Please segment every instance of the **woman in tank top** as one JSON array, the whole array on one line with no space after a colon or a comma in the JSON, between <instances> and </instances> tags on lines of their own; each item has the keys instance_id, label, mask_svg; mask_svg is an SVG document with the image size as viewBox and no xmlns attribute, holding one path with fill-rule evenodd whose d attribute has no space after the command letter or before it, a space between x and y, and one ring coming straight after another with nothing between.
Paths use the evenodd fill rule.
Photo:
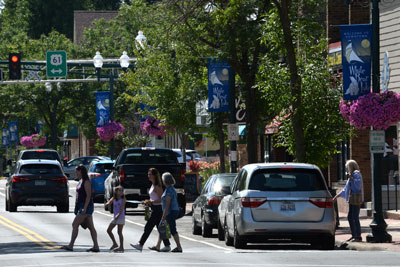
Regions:
<instances>
[{"instance_id":1,"label":"woman in tank top","mask_svg":"<svg viewBox=\"0 0 400 267\"><path fill-rule=\"evenodd\" d=\"M142 251L144 245L154 227L158 225L161 219L162 215L161 197L163 193L162 182L158 170L154 168L150 168L148 172L148 176L149 180L152 184L151 189L150 187L149 193L150 199L143 202L144 205L151 208L151 215L146 224L144 230L144 232L140 240L137 244L131 244L131 246L140 251ZM168 239L164 243L165 247L161 249L154 246L148 248L152 250L167 252L170 251L170 243Z\"/></svg>"}]
</instances>

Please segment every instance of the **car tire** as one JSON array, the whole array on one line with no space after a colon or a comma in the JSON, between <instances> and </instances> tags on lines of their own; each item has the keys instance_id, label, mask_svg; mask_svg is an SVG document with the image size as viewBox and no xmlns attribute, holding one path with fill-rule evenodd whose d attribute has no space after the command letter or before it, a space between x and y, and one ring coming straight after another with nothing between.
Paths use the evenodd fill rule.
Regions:
<instances>
[{"instance_id":1,"label":"car tire","mask_svg":"<svg viewBox=\"0 0 400 267\"><path fill-rule=\"evenodd\" d=\"M9 202L9 211L12 212L17 212L17 208L18 206L17 205L12 203L10 199Z\"/></svg>"},{"instance_id":2,"label":"car tire","mask_svg":"<svg viewBox=\"0 0 400 267\"><path fill-rule=\"evenodd\" d=\"M233 245L236 249L240 249L245 248L247 244L246 243L243 238L243 237L240 236L237 230L237 227L235 222L234 226L234 230Z\"/></svg>"},{"instance_id":3,"label":"car tire","mask_svg":"<svg viewBox=\"0 0 400 267\"><path fill-rule=\"evenodd\" d=\"M69 211L69 202L68 200L63 204L57 205L57 212L60 213L68 213Z\"/></svg>"},{"instance_id":4,"label":"car tire","mask_svg":"<svg viewBox=\"0 0 400 267\"><path fill-rule=\"evenodd\" d=\"M202 234L202 228L198 226L195 220L193 210L192 213L192 234L194 235L198 235Z\"/></svg>"},{"instance_id":5,"label":"car tire","mask_svg":"<svg viewBox=\"0 0 400 267\"><path fill-rule=\"evenodd\" d=\"M226 223L226 219L225 221L224 228L224 236L225 244L228 246L232 246L233 244L233 238L229 236L229 233L228 228Z\"/></svg>"},{"instance_id":6,"label":"car tire","mask_svg":"<svg viewBox=\"0 0 400 267\"><path fill-rule=\"evenodd\" d=\"M321 240L319 245L321 250L334 250L335 246L335 236L330 235L325 237Z\"/></svg>"},{"instance_id":7,"label":"car tire","mask_svg":"<svg viewBox=\"0 0 400 267\"><path fill-rule=\"evenodd\" d=\"M225 233L224 235L224 230L222 226L220 221L218 219L218 240L223 241L224 241Z\"/></svg>"},{"instance_id":8,"label":"car tire","mask_svg":"<svg viewBox=\"0 0 400 267\"><path fill-rule=\"evenodd\" d=\"M202 218L201 231L202 231L201 233L203 237L211 237L212 235L212 226L208 224L207 223L205 219L205 215L203 214Z\"/></svg>"},{"instance_id":9,"label":"car tire","mask_svg":"<svg viewBox=\"0 0 400 267\"><path fill-rule=\"evenodd\" d=\"M7 199L5 199L5 211L9 211L9 201L8 203Z\"/></svg>"}]
</instances>

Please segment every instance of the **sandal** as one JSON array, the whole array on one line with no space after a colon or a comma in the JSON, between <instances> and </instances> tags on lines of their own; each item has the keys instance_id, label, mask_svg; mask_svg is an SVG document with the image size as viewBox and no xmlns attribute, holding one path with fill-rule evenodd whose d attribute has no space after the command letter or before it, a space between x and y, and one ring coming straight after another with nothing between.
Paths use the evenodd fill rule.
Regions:
<instances>
[{"instance_id":1,"label":"sandal","mask_svg":"<svg viewBox=\"0 0 400 267\"><path fill-rule=\"evenodd\" d=\"M74 249L69 247L65 245L59 248L65 250L70 251L74 251L72 250Z\"/></svg>"},{"instance_id":2,"label":"sandal","mask_svg":"<svg viewBox=\"0 0 400 267\"><path fill-rule=\"evenodd\" d=\"M87 249L86 252L96 252L96 253L101 251L99 249L91 248L89 249Z\"/></svg>"},{"instance_id":3,"label":"sandal","mask_svg":"<svg viewBox=\"0 0 400 267\"><path fill-rule=\"evenodd\" d=\"M151 246L153 247L148 247L149 249L155 251L160 252L160 248L159 250L156 246Z\"/></svg>"},{"instance_id":4,"label":"sandal","mask_svg":"<svg viewBox=\"0 0 400 267\"><path fill-rule=\"evenodd\" d=\"M174 248L171 252L176 253L182 253L183 252L182 248L179 248L178 247Z\"/></svg>"}]
</instances>

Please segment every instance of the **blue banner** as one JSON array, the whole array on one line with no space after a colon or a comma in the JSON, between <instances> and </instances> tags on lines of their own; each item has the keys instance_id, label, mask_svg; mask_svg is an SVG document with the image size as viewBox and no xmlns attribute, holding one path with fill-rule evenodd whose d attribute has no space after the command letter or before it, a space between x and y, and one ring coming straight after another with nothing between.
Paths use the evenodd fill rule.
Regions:
<instances>
[{"instance_id":1,"label":"blue banner","mask_svg":"<svg viewBox=\"0 0 400 267\"><path fill-rule=\"evenodd\" d=\"M12 143L18 142L19 136L18 137L19 133L18 132L17 121L11 121L13 122L9 122L10 141Z\"/></svg>"},{"instance_id":2,"label":"blue banner","mask_svg":"<svg viewBox=\"0 0 400 267\"><path fill-rule=\"evenodd\" d=\"M9 138L10 134L9 129L5 128L7 129L3 129L2 132L2 145L5 146L9 146L10 144Z\"/></svg>"},{"instance_id":3,"label":"blue banner","mask_svg":"<svg viewBox=\"0 0 400 267\"><path fill-rule=\"evenodd\" d=\"M41 121L38 121L36 126L37 134L42 135L43 131L42 129L44 125L45 124Z\"/></svg>"},{"instance_id":4,"label":"blue banner","mask_svg":"<svg viewBox=\"0 0 400 267\"><path fill-rule=\"evenodd\" d=\"M340 28L342 51L343 79L343 99L348 100L354 100L363 95L370 93L371 89L371 56L372 34L372 29L371 24L361 24L359 25L341 25Z\"/></svg>"},{"instance_id":5,"label":"blue banner","mask_svg":"<svg viewBox=\"0 0 400 267\"><path fill-rule=\"evenodd\" d=\"M230 83L229 76L230 78L231 67L225 62L218 61L209 58L208 61L208 112L229 112L229 95Z\"/></svg>"},{"instance_id":6,"label":"blue banner","mask_svg":"<svg viewBox=\"0 0 400 267\"><path fill-rule=\"evenodd\" d=\"M108 91L102 91L100 92L95 92L96 102L96 127L102 127L108 124L110 120L110 92Z\"/></svg>"}]
</instances>

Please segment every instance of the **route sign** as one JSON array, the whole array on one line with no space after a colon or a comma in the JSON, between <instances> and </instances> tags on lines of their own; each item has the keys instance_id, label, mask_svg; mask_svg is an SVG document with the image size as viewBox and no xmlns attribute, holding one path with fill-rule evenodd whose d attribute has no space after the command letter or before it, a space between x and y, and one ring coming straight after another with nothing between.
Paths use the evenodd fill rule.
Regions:
<instances>
[{"instance_id":1,"label":"route sign","mask_svg":"<svg viewBox=\"0 0 400 267\"><path fill-rule=\"evenodd\" d=\"M62 77L66 77L67 75L67 56L66 51L47 51L46 54L46 73L47 77L51 78Z\"/></svg>"}]
</instances>

